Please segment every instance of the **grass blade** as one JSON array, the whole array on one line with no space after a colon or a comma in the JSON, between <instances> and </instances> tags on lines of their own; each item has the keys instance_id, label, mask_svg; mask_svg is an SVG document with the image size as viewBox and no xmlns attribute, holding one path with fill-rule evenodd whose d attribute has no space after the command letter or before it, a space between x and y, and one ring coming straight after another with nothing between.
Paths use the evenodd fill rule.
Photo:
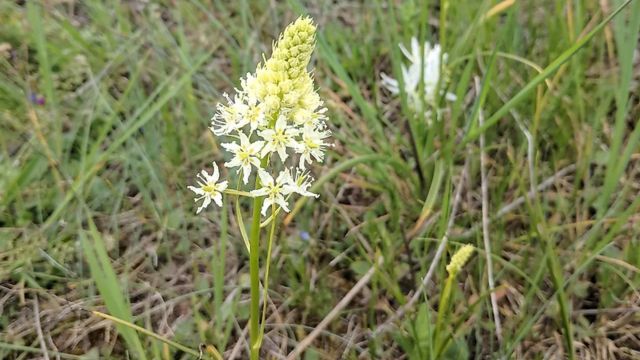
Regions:
<instances>
[{"instance_id":1,"label":"grass blade","mask_svg":"<svg viewBox=\"0 0 640 360\"><path fill-rule=\"evenodd\" d=\"M530 92L534 90L537 86L557 70L560 66L566 62L579 50L600 31L604 28L606 24L622 11L632 0L627 0L601 22L592 30L559 56L538 75L524 86L520 91L492 115L487 120L483 125L469 132L464 139L465 144L477 139L481 133L485 131L496 123L513 108L528 96Z\"/></svg>"},{"instance_id":2,"label":"grass blade","mask_svg":"<svg viewBox=\"0 0 640 360\"><path fill-rule=\"evenodd\" d=\"M77 195L78 191L102 166L107 159L108 155L112 154L138 130L151 120L164 105L179 92L179 91L191 78L195 71L201 67L214 51L212 50L198 59L198 60L190 70L174 82L169 77L163 85L173 84L148 110L141 114L138 118L131 121L132 123L97 159L94 166L88 171L80 175L74 182L62 201L57 206L54 212L47 219L42 228L45 229L52 225L60 216L68 203Z\"/></svg>"},{"instance_id":3,"label":"grass blade","mask_svg":"<svg viewBox=\"0 0 640 360\"><path fill-rule=\"evenodd\" d=\"M89 224L89 233L91 240L87 238L85 233L80 233L80 238L86 259L89 265L91 275L99 292L103 299L108 310L117 317L126 321L132 322L133 317L126 298L120 285L115 272L111 264L102 238L89 214L87 213L87 220ZM144 348L135 331L130 328L120 325L116 325L117 330L122 336L131 352L139 359L146 359Z\"/></svg>"},{"instance_id":4,"label":"grass blade","mask_svg":"<svg viewBox=\"0 0 640 360\"><path fill-rule=\"evenodd\" d=\"M154 338L184 352L197 357L201 359L201 354L197 351L183 345L161 336L153 332L132 323L128 321L126 321L114 316L97 311L92 311L92 315L93 314L102 318L115 322L120 325L125 327L128 329L137 331ZM211 352L217 360L221 360L222 358L218 351L210 346L207 346L207 350Z\"/></svg>"},{"instance_id":5,"label":"grass blade","mask_svg":"<svg viewBox=\"0 0 640 360\"><path fill-rule=\"evenodd\" d=\"M616 109L612 143L609 152L609 158L603 190L600 194L598 206L598 216L603 216L606 211L609 200L615 189L616 185L628 163L633 152L637 150L637 145L640 138L640 125L636 114L636 125L628 141L627 145L621 158L620 153L627 126L625 122L631 90L630 82L633 77L633 59L640 29L640 1L636 1L631 9L631 13L637 15L631 17L629 24L624 25L627 19L621 18L614 22L616 30L620 69L619 83L615 97Z\"/></svg>"}]
</instances>

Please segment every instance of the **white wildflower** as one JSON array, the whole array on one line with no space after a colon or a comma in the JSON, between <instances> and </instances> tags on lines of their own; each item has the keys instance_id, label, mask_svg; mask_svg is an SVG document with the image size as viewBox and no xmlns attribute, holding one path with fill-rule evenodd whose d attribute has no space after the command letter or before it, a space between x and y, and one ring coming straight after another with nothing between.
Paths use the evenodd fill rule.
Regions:
<instances>
[{"instance_id":1,"label":"white wildflower","mask_svg":"<svg viewBox=\"0 0 640 360\"><path fill-rule=\"evenodd\" d=\"M287 190L291 193L296 193L302 196L318 198L320 196L307 190L311 185L313 178L306 173L302 171L297 170L295 180L291 175L287 169L285 176L286 176L285 182Z\"/></svg>"},{"instance_id":2,"label":"white wildflower","mask_svg":"<svg viewBox=\"0 0 640 360\"><path fill-rule=\"evenodd\" d=\"M272 152L277 152L280 158L283 162L287 159L288 155L286 151L286 147L294 148L298 145L294 137L300 132L294 127L289 125L285 116L284 115L280 115L277 120L273 129L267 129L259 131L259 135L265 140L265 145L262 151L262 155L263 157Z\"/></svg>"},{"instance_id":3,"label":"white wildflower","mask_svg":"<svg viewBox=\"0 0 640 360\"><path fill-rule=\"evenodd\" d=\"M210 128L213 132L217 136L230 134L233 131L240 129L248 123L249 121L246 115L249 108L245 102L244 94L238 93L233 100L226 94L222 95L227 99L228 105L222 104L218 104L217 113L213 116L211 126Z\"/></svg>"},{"instance_id":4,"label":"white wildflower","mask_svg":"<svg viewBox=\"0 0 640 360\"><path fill-rule=\"evenodd\" d=\"M241 83L242 91L248 98L250 102L259 101L257 91L257 86L260 85L256 82L256 78L252 73L247 73L245 77L241 79Z\"/></svg>"},{"instance_id":5,"label":"white wildflower","mask_svg":"<svg viewBox=\"0 0 640 360\"><path fill-rule=\"evenodd\" d=\"M234 157L228 162L224 164L226 168L240 167L239 172L242 171L244 184L247 184L251 171L252 164L259 169L261 165L258 157L264 144L264 141L256 141L252 143L247 136L243 132L239 133L240 143L225 143L221 144L225 149L234 154Z\"/></svg>"},{"instance_id":6,"label":"white wildflower","mask_svg":"<svg viewBox=\"0 0 640 360\"><path fill-rule=\"evenodd\" d=\"M251 191L251 195L256 196L265 196L261 212L264 217L268 208L273 205L277 205L286 212L289 212L288 205L284 197L292 192L288 183L291 177L288 170L284 170L279 173L278 177L274 180L272 176L267 172L261 169L257 172L262 186L262 188Z\"/></svg>"},{"instance_id":7,"label":"white wildflower","mask_svg":"<svg viewBox=\"0 0 640 360\"><path fill-rule=\"evenodd\" d=\"M416 37L412 37L411 42L411 51L408 51L403 44L398 44L401 50L410 63L408 68L404 65L401 66L404 85L404 89L408 97L410 106L415 110L419 110L422 107L419 92L420 81L422 73L422 82L424 86L424 101L431 106L435 103L436 95L436 90L439 81L443 82L439 85L444 88L444 76L441 80L440 66L441 50L440 45L436 44L432 47L429 42L424 42L424 51L420 52L420 46ZM392 94L396 95L400 93L399 82L395 79L388 76L382 72L382 83ZM446 100L454 101L457 97L451 93L445 93ZM446 53L441 55L445 66L448 57ZM424 57L424 63L421 62Z\"/></svg>"},{"instance_id":8,"label":"white wildflower","mask_svg":"<svg viewBox=\"0 0 640 360\"><path fill-rule=\"evenodd\" d=\"M320 128L324 128L327 117L325 114L327 109L323 107L313 111L304 108L300 108L295 111L291 113L291 117L295 123L299 126L310 126Z\"/></svg>"},{"instance_id":9,"label":"white wildflower","mask_svg":"<svg viewBox=\"0 0 640 360\"><path fill-rule=\"evenodd\" d=\"M203 209L207 208L212 201L222 208L222 192L228 187L228 181L218 182L219 176L219 170L217 165L214 161L213 165L214 169L212 174L210 176L204 169L197 175L199 187L189 186L187 187L198 196L194 201L204 200L201 205L197 210L196 213L200 213Z\"/></svg>"},{"instance_id":10,"label":"white wildflower","mask_svg":"<svg viewBox=\"0 0 640 360\"><path fill-rule=\"evenodd\" d=\"M249 100L248 104L248 108L246 114L246 119L250 126L251 131L254 131L259 128L266 126L267 122L266 118L265 113L262 106L257 102L254 98L253 100Z\"/></svg>"},{"instance_id":11,"label":"white wildflower","mask_svg":"<svg viewBox=\"0 0 640 360\"><path fill-rule=\"evenodd\" d=\"M312 163L312 157L319 162L323 162L325 148L328 144L323 141L331 135L328 131L322 131L310 126L305 126L302 133L302 141L299 142L296 151L301 154L299 166L301 170L305 170L305 162Z\"/></svg>"}]
</instances>

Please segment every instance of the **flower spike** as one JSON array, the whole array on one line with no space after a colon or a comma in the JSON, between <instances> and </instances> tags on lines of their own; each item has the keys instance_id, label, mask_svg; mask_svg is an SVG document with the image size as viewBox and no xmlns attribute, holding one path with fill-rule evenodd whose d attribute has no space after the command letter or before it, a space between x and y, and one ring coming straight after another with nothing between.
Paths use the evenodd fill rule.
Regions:
<instances>
[{"instance_id":1,"label":"flower spike","mask_svg":"<svg viewBox=\"0 0 640 360\"><path fill-rule=\"evenodd\" d=\"M331 134L326 125L327 110L315 89L309 66L315 45L316 27L311 18L303 15L287 27L274 44L272 55L258 66L255 73L248 73L241 79L239 88L231 95L224 94L225 101L217 105L217 110L211 121L210 129L216 136L228 139L220 145L231 156L224 166L230 169L236 168L244 186L248 185L251 174L257 174L256 186L252 189L227 189L227 181L217 183L219 175L218 167L214 163L214 175L203 172L198 175L198 187L188 186L197 195L196 201L203 200L202 204L197 210L198 214L211 203L222 204L222 192L226 190L229 194L241 196L265 197L261 211L264 216L270 207L275 206L285 211L289 210L287 200L293 194L312 197L319 196L309 191L312 178L304 173L313 163L323 161L326 148L331 146L327 141Z\"/></svg>"}]
</instances>

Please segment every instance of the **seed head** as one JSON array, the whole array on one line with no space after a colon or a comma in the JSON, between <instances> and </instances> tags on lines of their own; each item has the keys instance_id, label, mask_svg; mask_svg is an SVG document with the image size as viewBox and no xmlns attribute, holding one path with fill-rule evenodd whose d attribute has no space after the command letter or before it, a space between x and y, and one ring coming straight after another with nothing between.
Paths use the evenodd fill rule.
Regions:
<instances>
[{"instance_id":1,"label":"seed head","mask_svg":"<svg viewBox=\"0 0 640 360\"><path fill-rule=\"evenodd\" d=\"M450 263L446 267L447 272L452 276L455 276L462 269L473 253L475 249L470 244L465 245L456 252L451 259Z\"/></svg>"}]
</instances>

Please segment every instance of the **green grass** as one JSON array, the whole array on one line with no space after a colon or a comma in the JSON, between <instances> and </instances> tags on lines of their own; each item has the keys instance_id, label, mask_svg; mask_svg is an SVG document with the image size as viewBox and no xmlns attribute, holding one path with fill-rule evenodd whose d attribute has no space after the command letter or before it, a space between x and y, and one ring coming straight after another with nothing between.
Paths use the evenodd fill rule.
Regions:
<instances>
[{"instance_id":1,"label":"green grass","mask_svg":"<svg viewBox=\"0 0 640 360\"><path fill-rule=\"evenodd\" d=\"M284 26L304 12L320 25L314 61L316 86L328 106L335 145L324 165L312 168L319 200L297 200L274 242L263 356L289 354L321 321L373 265L377 268L372 279L306 349L304 359L459 358L600 358L634 359L640 357L638 304L640 300L639 177L640 141L637 43L640 30L640 1L632 0L609 22L624 0L519 1L491 17L484 16L498 1L433 1L299 2L194 0L146 2L114 1L0 2L0 307L0 359L27 359L46 350L50 358L119 358L190 359L202 344L215 347L227 356L248 357L249 261L235 212L242 211L247 224L249 203L226 201L226 207L196 216L192 195L186 188L199 170L225 158L207 125L216 105L262 57ZM397 45L413 36L445 46L449 65L448 91L457 94L457 101L438 100L443 114L430 125L409 107L405 93L395 98L380 86L380 72L398 77L405 60ZM444 322L436 324L449 256L464 242L477 246L477 254L452 283ZM496 289L489 289L481 223L482 199L479 136L485 136L491 254ZM445 235L449 239L425 289L420 286ZM502 339L497 339L490 292L495 292L502 322ZM93 309L126 321L117 323L95 315ZM125 324L129 322L147 330L147 334Z\"/></svg>"}]
</instances>

